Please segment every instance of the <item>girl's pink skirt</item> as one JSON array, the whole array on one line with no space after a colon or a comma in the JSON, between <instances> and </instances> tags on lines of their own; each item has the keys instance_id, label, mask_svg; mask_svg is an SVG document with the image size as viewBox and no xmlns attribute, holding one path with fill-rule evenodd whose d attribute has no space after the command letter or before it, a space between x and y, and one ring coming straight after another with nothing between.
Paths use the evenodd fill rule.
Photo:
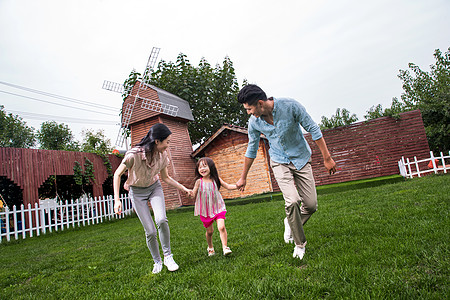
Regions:
<instances>
[{"instance_id":1,"label":"girl's pink skirt","mask_svg":"<svg viewBox=\"0 0 450 300\"><path fill-rule=\"evenodd\" d=\"M210 227L215 220L220 219L226 219L225 214L226 216L226 211L223 211L213 216L212 218L208 217L204 217L200 215L200 218L202 222L204 227L206 228Z\"/></svg>"}]
</instances>

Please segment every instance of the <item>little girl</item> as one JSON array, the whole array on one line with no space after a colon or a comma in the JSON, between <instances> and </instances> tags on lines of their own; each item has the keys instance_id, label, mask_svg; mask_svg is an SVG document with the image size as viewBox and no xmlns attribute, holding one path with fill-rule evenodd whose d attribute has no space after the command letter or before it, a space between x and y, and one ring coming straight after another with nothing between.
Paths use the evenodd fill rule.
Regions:
<instances>
[{"instance_id":1,"label":"little girl","mask_svg":"<svg viewBox=\"0 0 450 300\"><path fill-rule=\"evenodd\" d=\"M212 225L214 221L216 221L223 247L223 253L225 256L233 252L231 250L227 245L227 232L225 227L226 209L224 201L219 191L220 187L223 186L227 189L237 189L236 184L229 184L225 182L219 177L215 164L211 158L203 157L197 163L196 170L195 170L197 179L192 194L196 198L194 214L195 216L199 215L204 227L206 228L206 235L208 256L211 256L215 254L212 241L212 237L214 230Z\"/></svg>"}]
</instances>

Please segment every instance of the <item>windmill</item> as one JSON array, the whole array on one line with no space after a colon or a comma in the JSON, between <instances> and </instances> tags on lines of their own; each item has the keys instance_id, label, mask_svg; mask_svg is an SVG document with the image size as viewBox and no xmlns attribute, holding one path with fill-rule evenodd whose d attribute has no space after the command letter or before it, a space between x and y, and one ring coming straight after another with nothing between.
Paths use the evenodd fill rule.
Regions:
<instances>
[{"instance_id":1,"label":"windmill","mask_svg":"<svg viewBox=\"0 0 450 300\"><path fill-rule=\"evenodd\" d=\"M148 61L143 74L142 79L139 83L138 89L134 95L130 96L135 98L133 104L129 103L122 112L121 126L118 133L115 146L122 147L123 143L127 136L127 130L138 98L142 100L141 108L142 108L176 117L178 113L178 106L153 100L140 96L140 93L150 87L148 76L151 71L153 71L160 49L161 48L153 47L148 59ZM105 80L102 87L103 89L128 95L132 92L130 88L126 90L123 84L107 81Z\"/></svg>"}]
</instances>

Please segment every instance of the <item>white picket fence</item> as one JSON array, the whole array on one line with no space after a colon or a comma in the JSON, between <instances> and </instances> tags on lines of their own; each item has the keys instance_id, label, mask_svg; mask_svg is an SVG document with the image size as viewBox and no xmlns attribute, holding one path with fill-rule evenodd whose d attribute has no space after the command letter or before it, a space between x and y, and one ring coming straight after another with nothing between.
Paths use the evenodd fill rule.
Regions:
<instances>
[{"instance_id":1,"label":"white picket fence","mask_svg":"<svg viewBox=\"0 0 450 300\"><path fill-rule=\"evenodd\" d=\"M39 203L35 203L34 208L30 203L26 209L22 203L19 210L14 205L11 211L6 205L4 210L0 212L0 222L1 226L0 243L5 239L9 242L13 236L16 239L37 236L49 232L61 230L77 226L83 226L101 223L105 220L118 219L131 214L133 211L130 198L126 195L122 195L120 198L122 202L122 213L118 215L114 213L114 198L110 196L95 198L91 198L83 197L74 201L58 202L54 199L41 200Z\"/></svg>"},{"instance_id":2,"label":"white picket fence","mask_svg":"<svg viewBox=\"0 0 450 300\"><path fill-rule=\"evenodd\" d=\"M446 159L450 159L450 155L444 156L442 152L440 152L440 156L436 157L431 150L430 152L430 158L418 160L416 156L411 162L410 159L402 157L398 162L399 170L401 175L406 178L420 177L425 174L434 172L435 174L440 173L447 173L448 170L450 170L450 163L446 163Z\"/></svg>"}]
</instances>

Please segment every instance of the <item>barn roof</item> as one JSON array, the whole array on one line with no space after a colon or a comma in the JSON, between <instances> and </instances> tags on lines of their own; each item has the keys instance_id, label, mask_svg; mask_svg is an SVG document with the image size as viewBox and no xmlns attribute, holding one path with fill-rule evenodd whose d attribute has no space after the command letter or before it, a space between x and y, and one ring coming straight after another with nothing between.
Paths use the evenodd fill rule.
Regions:
<instances>
[{"instance_id":1,"label":"barn roof","mask_svg":"<svg viewBox=\"0 0 450 300\"><path fill-rule=\"evenodd\" d=\"M196 157L208 147L208 145L212 143L223 131L228 130L234 131L240 133L247 135L249 133L248 132L247 128L234 125L230 124L225 124L205 141L191 154L191 157L195 158ZM261 138L265 138L265 136L261 134Z\"/></svg>"},{"instance_id":2,"label":"barn roof","mask_svg":"<svg viewBox=\"0 0 450 300\"><path fill-rule=\"evenodd\" d=\"M166 103L172 105L177 106L179 110L178 109L177 117L183 118L192 121L194 120L194 118L188 102L185 100L175 95L157 87L152 85L144 84L148 87L153 89L157 92L159 100L163 103Z\"/></svg>"}]
</instances>

